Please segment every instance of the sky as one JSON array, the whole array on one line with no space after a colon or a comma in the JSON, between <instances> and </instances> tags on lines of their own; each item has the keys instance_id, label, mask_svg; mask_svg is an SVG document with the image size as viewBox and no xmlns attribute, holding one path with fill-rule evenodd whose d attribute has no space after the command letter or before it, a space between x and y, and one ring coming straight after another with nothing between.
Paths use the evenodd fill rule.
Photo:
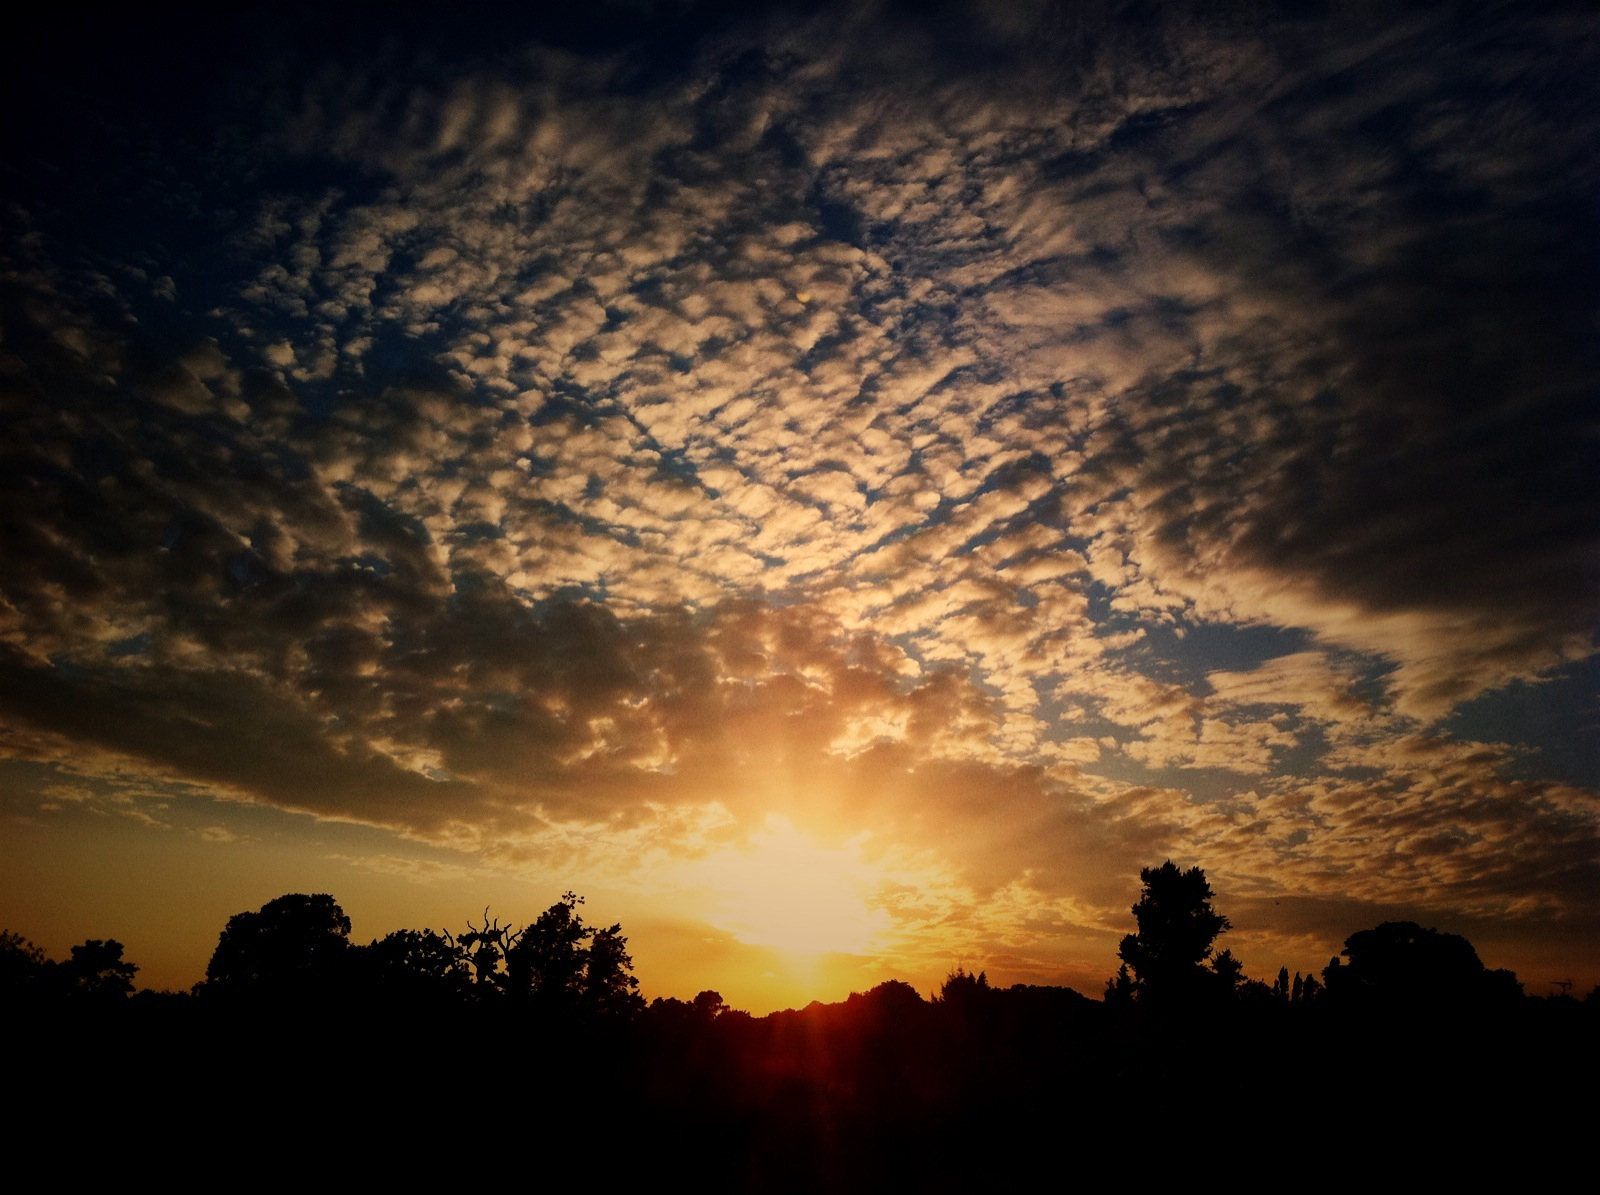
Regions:
<instances>
[{"instance_id":1,"label":"sky","mask_svg":"<svg viewBox=\"0 0 1600 1195\"><path fill-rule=\"evenodd\" d=\"M1131 920L1141 866L1203 866L1249 976L1321 969L1351 932L1400 919L1463 934L1534 994L1600 983L1600 22L1586 4L593 4L558 16L276 6L202 18L70 20L3 51L9 121L0 143L0 923L60 954L85 937L117 937L150 987L194 984L227 917L290 891L333 893L364 942L395 929L528 921L570 888L593 924L623 923L647 997L713 990L758 1013L903 978L927 995L953 968L1100 993Z\"/></svg>"}]
</instances>

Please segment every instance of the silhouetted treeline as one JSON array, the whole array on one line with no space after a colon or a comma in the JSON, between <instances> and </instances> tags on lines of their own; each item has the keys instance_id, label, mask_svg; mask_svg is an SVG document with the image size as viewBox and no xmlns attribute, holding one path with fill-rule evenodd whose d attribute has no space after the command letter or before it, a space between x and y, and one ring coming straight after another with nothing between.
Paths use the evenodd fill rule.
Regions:
<instances>
[{"instance_id":1,"label":"silhouetted treeline","mask_svg":"<svg viewBox=\"0 0 1600 1195\"><path fill-rule=\"evenodd\" d=\"M1559 1150L1565 1109L1592 1108L1592 1076L1600 1034L1600 997L1526 997L1511 973L1486 969L1466 939L1403 922L1355 932L1321 975L1252 980L1214 942L1227 928L1201 872L1167 865L1146 870L1121 968L1099 1000L1062 987L1000 986L958 968L929 998L894 980L839 1002L752 1018L709 990L691 1000L639 998L621 926L587 926L571 893L520 929L485 914L458 931L402 930L364 945L350 942L350 921L329 895L287 895L227 921L202 983L189 993L132 992L135 969L114 940L86 942L55 962L14 933L0 937L0 990L17 1037L11 1083L44 1122L68 1108L74 1125L134 1150L179 1127L190 1151L166 1159L169 1166L233 1150L269 1171L301 1158L319 1134L387 1142L383 1149L326 1155L326 1174L482 1181L522 1173L552 1176L550 1155L589 1169L601 1190L618 1186L624 1158L638 1173L693 1175L701 1190L949 1189L1101 1156L1153 1165L1202 1160L1236 1137L1310 1155L1405 1124L1478 1148L1539 1137L1541 1151Z\"/></svg>"}]
</instances>

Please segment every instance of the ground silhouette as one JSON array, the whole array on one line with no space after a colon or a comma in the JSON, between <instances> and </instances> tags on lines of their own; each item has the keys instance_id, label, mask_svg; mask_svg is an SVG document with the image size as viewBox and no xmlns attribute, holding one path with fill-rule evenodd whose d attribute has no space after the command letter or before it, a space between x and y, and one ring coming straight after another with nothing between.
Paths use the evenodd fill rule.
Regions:
<instances>
[{"instance_id":1,"label":"ground silhouette","mask_svg":"<svg viewBox=\"0 0 1600 1195\"><path fill-rule=\"evenodd\" d=\"M1201 871L1167 864L1144 870L1122 974L1099 1000L1062 987L997 984L958 967L930 997L892 980L842 1001L752 1018L709 990L687 999L640 1000L621 926L588 927L571 892L521 927L489 918L461 933L402 929L364 946L349 941L349 921L331 895L290 894L227 921L205 979L192 993L129 993L134 969L113 939L89 940L56 963L18 934L0 934L0 992L19 1027L9 1080L25 1098L19 1125L47 1131L62 1108L96 1133L97 1149L142 1156L182 1125L184 1151L162 1162L171 1178L192 1164L213 1178L246 1157L254 1171L288 1178L314 1161L326 1178L494 1182L581 1166L602 1185L625 1174L691 1178L702 1191L968 1190L1091 1162L1191 1165L1233 1140L1296 1158L1369 1137L1379 1123L1434 1125L1391 1148L1436 1175L1498 1146L1561 1152L1561 1107L1585 1107L1600 1034L1600 998L1528 998L1508 973L1487 970L1465 939L1404 922L1353 932L1321 984L1282 969L1272 985L1220 973L1213 943L1228 926ZM329 1141L403 1141L403 1147L328 1154ZM1459 1143L1452 1152L1422 1151L1441 1139Z\"/></svg>"}]
</instances>

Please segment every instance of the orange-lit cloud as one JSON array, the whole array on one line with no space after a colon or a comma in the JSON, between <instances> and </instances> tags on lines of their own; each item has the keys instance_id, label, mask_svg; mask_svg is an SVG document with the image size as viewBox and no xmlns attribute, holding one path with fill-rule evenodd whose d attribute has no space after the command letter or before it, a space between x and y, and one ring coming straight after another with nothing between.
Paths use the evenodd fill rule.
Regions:
<instances>
[{"instance_id":1,"label":"orange-lit cloud","mask_svg":"<svg viewBox=\"0 0 1600 1195\"><path fill-rule=\"evenodd\" d=\"M231 851L259 841L245 808L378 829L409 850L459 853L438 876L545 872L681 902L667 913L752 947L860 953L922 977L962 962L1040 981L1108 966L1139 866L1181 855L1250 908L1251 966L1336 945L1354 906L1527 923L1529 936L1582 944L1600 911L1592 715L1532 730L1509 713L1544 685L1580 689L1594 675L1596 566L1591 227L1586 162L1598 109L1501 84L1535 59L1580 97L1594 86L1558 60L1573 31L1504 13L1513 38L1475 37L1423 16L1392 37L1338 24L1236 30L1173 16L1138 31L1096 16L1098 38L964 17L962 37L866 12L846 39L833 12L732 23L667 64L624 42L585 53L539 31L503 54L272 71L265 118L230 111L204 177L235 180L207 217L220 249L176 259L151 232L99 249L67 197L28 192L8 207L0 301L0 783L9 816L40 826L98 815ZM835 875L810 910L791 912L807 872Z\"/></svg>"}]
</instances>

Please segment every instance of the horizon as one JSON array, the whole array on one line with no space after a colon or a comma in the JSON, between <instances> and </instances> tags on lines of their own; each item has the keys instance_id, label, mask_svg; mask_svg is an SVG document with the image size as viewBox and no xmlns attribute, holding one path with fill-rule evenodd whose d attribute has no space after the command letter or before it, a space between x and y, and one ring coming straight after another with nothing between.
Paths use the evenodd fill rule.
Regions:
<instances>
[{"instance_id":1,"label":"horizon","mask_svg":"<svg viewBox=\"0 0 1600 1195\"><path fill-rule=\"evenodd\" d=\"M924 1002L937 1002L944 997L951 983L964 978L975 984L1001 991L1017 988L1037 988L1071 992L1087 1000L1106 1003L1111 1001L1114 976L1108 977L1098 991L1085 991L1071 984L989 984L984 969L969 971L958 964L931 986L925 995L915 984L901 978L887 976L874 982L855 987L843 995L827 1000L815 997L767 1007L746 1008L737 1003L729 1002L717 989L701 989L695 993L657 992L630 962L625 971L637 982L638 994L642 998L641 1009L660 1000L675 1000L691 1005L699 995L714 995L721 999L726 1010L745 1012L760 1018L783 1012L797 1012L817 1005L834 1006L861 996L869 996L883 988L897 984L910 988ZM136 979L141 970L137 960L127 954L124 943L112 936L99 940L117 948L121 964L132 964L134 975L131 991L160 995L200 995L209 985L210 965L199 981L182 986L154 985ZM501 919L486 910L476 923L471 919L460 929L439 931L432 927L396 927L393 931L423 929L444 934L453 947L461 943L463 932L483 931L492 928L506 930L513 942L531 923L508 922L501 927ZM1241 974L1241 983L1260 985L1260 992L1265 993L1269 988L1276 997L1279 979L1292 975L1295 1001L1300 999L1299 992L1302 977L1320 984L1327 981L1327 969L1303 972L1285 966L1270 976ZM775 951L791 975L817 975L822 965L819 958L794 951ZM1527 982L1510 972L1526 997L1573 996L1574 981L1553 981L1548 992L1527 991ZM602 923L586 921L587 901L581 894L569 893L562 898L575 913L580 924L587 924L590 931L602 927ZM1436 928L1417 926L1413 923L1386 923L1382 926L1352 932L1351 939L1370 937L1372 932L1393 925L1408 925L1429 936L1441 933ZM383 935L379 935L366 942L355 932L353 922L347 940L351 948L379 946ZM20 934L22 944L40 949L46 959L66 959L68 952L50 950ZM1355 947L1351 946L1331 958L1328 967L1338 964L1349 966L1353 958ZM333 901L333 908L342 916L343 908L332 894L283 894L268 904L295 896L329 896ZM620 922L611 928L623 930L622 940L631 959L638 949ZM1206 950L1207 964L1215 952L1228 951L1227 945L1215 940ZM1480 958L1485 976L1494 973L1507 974L1509 969L1498 968ZM1574 998L1580 999L1600 991L1598 986L1588 991L1579 989ZM1218 937L1228 932L1225 914ZM261 910L240 910L243 916L266 911L265 907ZM17 932L1 926L0 931L10 936ZM1283 998L1288 999L1288 988L1283 988ZM219 932L219 938L226 938L226 932ZM1445 938L1458 937L1444 933ZM1469 941L1466 946L1475 950Z\"/></svg>"}]
</instances>

